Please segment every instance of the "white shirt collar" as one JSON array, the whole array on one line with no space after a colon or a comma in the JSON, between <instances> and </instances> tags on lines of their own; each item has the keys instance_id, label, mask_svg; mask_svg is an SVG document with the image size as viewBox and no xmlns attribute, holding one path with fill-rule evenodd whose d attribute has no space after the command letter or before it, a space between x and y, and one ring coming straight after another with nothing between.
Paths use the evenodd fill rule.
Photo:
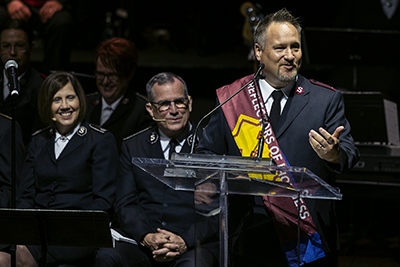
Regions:
<instances>
[{"instance_id":1,"label":"white shirt collar","mask_svg":"<svg viewBox=\"0 0 400 267\"><path fill-rule=\"evenodd\" d=\"M102 97L102 110L103 110L108 107L111 107L113 111L114 110L117 108L117 107L120 101L122 100L123 96L122 96L115 101L115 102L110 105L105 101L104 97Z\"/></svg>"},{"instance_id":2,"label":"white shirt collar","mask_svg":"<svg viewBox=\"0 0 400 267\"><path fill-rule=\"evenodd\" d=\"M65 136L61 135L58 131L56 131L55 136L55 142L57 142L60 138L64 138L68 140L69 141L78 130L79 129L81 124L80 123L74 128L73 132Z\"/></svg>"},{"instance_id":3,"label":"white shirt collar","mask_svg":"<svg viewBox=\"0 0 400 267\"><path fill-rule=\"evenodd\" d=\"M260 79L259 82L261 92L264 102L268 101L267 100L271 95L273 91L278 90L272 86L264 79ZM294 80L293 82L286 86L280 89L283 93L285 98L287 99L290 92L295 82ZM297 77L296 80L297 82Z\"/></svg>"},{"instance_id":4,"label":"white shirt collar","mask_svg":"<svg viewBox=\"0 0 400 267\"><path fill-rule=\"evenodd\" d=\"M160 137L160 142L162 150L166 159L168 158L169 147L169 143L171 139L170 137L169 137L159 129L158 130ZM179 153L183 146L186 140L186 138L183 138L181 141L177 140L180 143L175 147L175 151ZM192 126L190 122L188 122L189 124L189 133L192 128Z\"/></svg>"}]
</instances>

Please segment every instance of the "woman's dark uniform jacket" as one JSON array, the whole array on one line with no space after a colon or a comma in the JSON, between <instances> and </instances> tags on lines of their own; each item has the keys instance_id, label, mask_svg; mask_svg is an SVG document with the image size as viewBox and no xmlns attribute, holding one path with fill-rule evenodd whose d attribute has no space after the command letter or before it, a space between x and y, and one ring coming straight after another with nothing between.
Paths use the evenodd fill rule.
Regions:
<instances>
[{"instance_id":1,"label":"woman's dark uniform jacket","mask_svg":"<svg viewBox=\"0 0 400 267\"><path fill-rule=\"evenodd\" d=\"M350 125L346 119L342 93L330 87L305 78L299 75L298 80L292 90L274 133L281 149L291 166L306 167L330 184L334 183L334 174L345 172L354 166L359 158L359 153L350 134ZM203 137L198 146L197 152L233 155L241 155L232 135L223 113L220 108L211 119L204 131ZM307 206L312 211L312 216L322 240L325 252L329 253L338 249L339 245L334 207L334 201L306 199ZM342 125L344 128L339 137L340 159L340 164L331 164L319 158L309 143L309 131L313 129L318 132L319 127L322 127L332 134L337 127ZM230 205L236 215L240 216L239 207L234 204L242 205L244 201L237 197L238 201Z\"/></svg>"},{"instance_id":2,"label":"woman's dark uniform jacket","mask_svg":"<svg viewBox=\"0 0 400 267\"><path fill-rule=\"evenodd\" d=\"M0 113L0 208L11 208L11 183L12 179L11 177L12 159L11 155L12 143L12 122L10 118ZM20 127L18 123L16 125L16 180L18 180L22 164L24 159L25 147L22 141L22 136Z\"/></svg>"},{"instance_id":3,"label":"woman's dark uniform jacket","mask_svg":"<svg viewBox=\"0 0 400 267\"><path fill-rule=\"evenodd\" d=\"M55 143L55 133L50 127L35 134L29 147L28 154L25 160L21 176L21 181L18 189L19 195L17 204L18 208L60 209L93 210L99 210L110 212L115 198L115 182L118 165L118 153L113 135L105 130L84 122L61 153L58 159L55 159L54 147Z\"/></svg>"},{"instance_id":4,"label":"woman's dark uniform jacket","mask_svg":"<svg viewBox=\"0 0 400 267\"><path fill-rule=\"evenodd\" d=\"M210 237L214 237L218 227L218 216L206 217L199 215L195 217L196 212L194 202L194 196L193 192L183 191L175 191L164 184L132 163L132 157L157 158L165 158L162 150L157 127L154 126L131 137L125 139L122 146L121 161L118 178L117 194L117 198L115 206L116 212L116 220L115 229L122 234L140 242L145 234L157 232L157 228L165 229L174 233L182 237L185 241L189 249L195 248L195 219L199 224L197 226L200 231L197 231L197 239L203 241L202 245L212 250L216 248L216 243L209 243ZM193 135L193 129L188 135L180 153L189 153Z\"/></svg>"}]
</instances>

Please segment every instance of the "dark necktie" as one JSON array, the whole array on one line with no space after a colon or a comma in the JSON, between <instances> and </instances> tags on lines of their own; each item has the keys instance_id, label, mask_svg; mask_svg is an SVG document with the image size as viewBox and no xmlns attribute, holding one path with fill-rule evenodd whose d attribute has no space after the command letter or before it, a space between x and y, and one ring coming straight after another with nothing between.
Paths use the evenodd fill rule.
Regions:
<instances>
[{"instance_id":1,"label":"dark necktie","mask_svg":"<svg viewBox=\"0 0 400 267\"><path fill-rule=\"evenodd\" d=\"M272 105L269 118L272 128L275 129L278 124L280 116L281 110L281 104L280 106L281 99L283 96L283 94L281 90L276 90L271 94L274 100L273 104Z\"/></svg>"},{"instance_id":2,"label":"dark necktie","mask_svg":"<svg viewBox=\"0 0 400 267\"><path fill-rule=\"evenodd\" d=\"M175 152L175 149L178 144L179 144L177 140L175 139L171 139L169 143L170 146L169 151L169 158L167 159L171 159L172 153Z\"/></svg>"}]
</instances>

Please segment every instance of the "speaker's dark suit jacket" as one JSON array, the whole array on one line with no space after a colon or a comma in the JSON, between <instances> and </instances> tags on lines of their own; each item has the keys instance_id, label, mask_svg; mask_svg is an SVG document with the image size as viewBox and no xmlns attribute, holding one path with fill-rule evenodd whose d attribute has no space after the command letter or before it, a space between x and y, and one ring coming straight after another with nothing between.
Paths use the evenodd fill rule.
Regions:
<instances>
[{"instance_id":1,"label":"speaker's dark suit jacket","mask_svg":"<svg viewBox=\"0 0 400 267\"><path fill-rule=\"evenodd\" d=\"M343 98L341 92L317 82L306 79L300 75L297 82L292 90L275 131L279 145L291 166L298 166L307 168L329 183L333 182L334 174L346 171L353 167L359 159L359 153L350 134L350 125L346 119ZM212 117L204 132L203 137L198 146L197 152L233 155L240 155L238 148L233 138L223 113L220 108ZM312 211L312 216L320 234L326 252L336 251L339 246L333 201L321 200L306 200L308 208ZM313 129L318 132L319 127L326 129L329 133L333 133L337 127L341 125L345 127L340 136L340 164L331 164L319 158L309 143L309 131ZM234 214L241 213L231 204L231 208L235 210ZM243 199L236 203L244 203ZM240 94L236 96L240 98Z\"/></svg>"}]
</instances>

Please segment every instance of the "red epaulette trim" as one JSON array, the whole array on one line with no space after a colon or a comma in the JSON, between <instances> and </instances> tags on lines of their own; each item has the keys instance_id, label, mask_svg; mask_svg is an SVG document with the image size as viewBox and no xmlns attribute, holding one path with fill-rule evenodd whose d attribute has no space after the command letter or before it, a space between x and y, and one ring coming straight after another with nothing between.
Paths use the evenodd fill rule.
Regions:
<instances>
[{"instance_id":1,"label":"red epaulette trim","mask_svg":"<svg viewBox=\"0 0 400 267\"><path fill-rule=\"evenodd\" d=\"M320 82L313 79L310 79L310 82L316 85L318 85L329 89L335 91L336 91L338 90L333 87L326 84Z\"/></svg>"}]
</instances>

